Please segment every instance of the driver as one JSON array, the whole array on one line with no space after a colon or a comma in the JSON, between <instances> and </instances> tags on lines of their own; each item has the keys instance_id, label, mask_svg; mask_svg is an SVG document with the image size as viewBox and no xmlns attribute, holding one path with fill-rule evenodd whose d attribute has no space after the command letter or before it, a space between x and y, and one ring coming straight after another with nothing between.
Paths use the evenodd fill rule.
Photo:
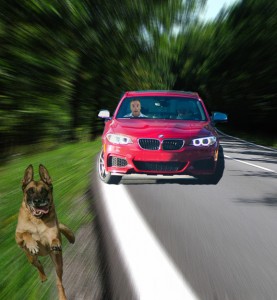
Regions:
<instances>
[{"instance_id":1,"label":"driver","mask_svg":"<svg viewBox=\"0 0 277 300\"><path fill-rule=\"evenodd\" d=\"M147 117L147 116L141 113L141 104L139 99L133 99L132 101L131 99L130 105L131 113L128 114L123 117Z\"/></svg>"}]
</instances>

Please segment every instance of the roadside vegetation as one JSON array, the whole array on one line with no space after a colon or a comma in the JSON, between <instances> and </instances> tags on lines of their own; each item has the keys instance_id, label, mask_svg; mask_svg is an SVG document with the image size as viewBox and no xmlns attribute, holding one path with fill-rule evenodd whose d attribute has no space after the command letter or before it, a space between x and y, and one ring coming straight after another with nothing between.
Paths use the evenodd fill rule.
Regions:
<instances>
[{"instance_id":1,"label":"roadside vegetation","mask_svg":"<svg viewBox=\"0 0 277 300\"><path fill-rule=\"evenodd\" d=\"M218 124L217 127L219 130L228 135L242 139L248 142L251 142L255 144L268 147L277 149L277 136L260 132L253 133L248 131L238 130L231 128L226 124Z\"/></svg>"},{"instance_id":2,"label":"roadside vegetation","mask_svg":"<svg viewBox=\"0 0 277 300\"><path fill-rule=\"evenodd\" d=\"M260 134L251 134L248 132L236 131L232 131L232 130L228 132L224 132L227 134L234 135L232 136L238 137L249 142L251 142L260 145L270 147L277 149L277 137L272 136L268 136Z\"/></svg>"},{"instance_id":3,"label":"roadside vegetation","mask_svg":"<svg viewBox=\"0 0 277 300\"><path fill-rule=\"evenodd\" d=\"M91 178L91 172L94 167L95 156L99 151L101 146L100 139L93 142L82 142L63 145L56 149L38 152L34 154L25 155L19 154L15 156L6 163L0 166L0 175L1 179L0 194L1 202L0 213L1 227L0 242L1 246L0 265L0 299L27 300L47 300L51 299L50 295L52 290L56 288L55 281L55 269L49 257L42 257L40 259L44 266L48 280L42 284L39 279L37 270L28 262L26 257L22 250L18 247L15 241L15 232L17 221L18 212L21 205L23 194L22 195L21 182L25 170L29 164L33 164L35 175L35 179L39 179L38 171L38 167L41 162L48 170L53 181L54 193L54 200L59 220L70 227L75 233L82 226L92 221L93 215L82 215L83 209L89 209L89 202L93 199L88 199L89 195L87 192ZM63 248L70 247L74 248L74 243L72 246L63 236Z\"/></svg>"}]
</instances>

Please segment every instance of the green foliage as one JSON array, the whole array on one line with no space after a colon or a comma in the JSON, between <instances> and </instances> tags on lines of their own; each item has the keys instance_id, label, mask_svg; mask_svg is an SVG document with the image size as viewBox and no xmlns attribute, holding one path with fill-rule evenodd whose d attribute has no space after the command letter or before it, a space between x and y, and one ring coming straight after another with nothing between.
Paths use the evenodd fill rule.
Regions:
<instances>
[{"instance_id":1,"label":"green foliage","mask_svg":"<svg viewBox=\"0 0 277 300\"><path fill-rule=\"evenodd\" d=\"M228 10L223 12L214 22L195 26L188 32L182 33L179 39L183 39L183 44L176 64L177 68L172 70L177 73L176 88L184 87L188 89L198 90L207 100L211 110L223 110L229 114L229 123L233 128L242 129L254 132L261 131L263 127L267 128L267 132L270 136L276 132L274 117L277 113L276 90L276 74L275 67L276 63L277 13L277 1L255 0L242 0Z\"/></svg>"},{"instance_id":2,"label":"green foliage","mask_svg":"<svg viewBox=\"0 0 277 300\"><path fill-rule=\"evenodd\" d=\"M169 87L173 81L172 76L168 72L168 63L169 49L168 44L159 48L157 44L149 45L149 40L141 32L148 32L147 36L155 36L155 41L159 42L162 27L167 33L180 18L183 7L181 0L159 2L154 0L140 1L135 4L131 1L87 1L83 0L51 1L23 1L15 0L1 2L0 39L1 44L0 55L0 115L0 139L4 150L14 145L35 143L45 139L76 140L79 128L89 131L94 138L96 131L96 115L98 110L104 106L113 110L121 93L128 89L150 87ZM152 61L157 64L157 68L153 68ZM191 0L186 3L198 3Z\"/></svg>"},{"instance_id":3,"label":"green foliage","mask_svg":"<svg viewBox=\"0 0 277 300\"><path fill-rule=\"evenodd\" d=\"M79 139L79 132L87 132L93 139L101 130L96 117L99 109L106 108L113 111L122 93L127 90L146 89L176 89L197 91L205 98L211 110L222 110L228 113L231 126L252 130L265 126L272 128L271 134L275 132L274 119L276 112L276 27L277 1L257 0L242 0L229 9L223 11L215 21L201 24L198 17L206 2L205 0L180 0L168 1L146 0L133 2L129 0L119 1L89 1L85 0L39 1L15 0L1 2L0 38L0 144L2 151L1 156L17 145L27 145L43 141L62 142Z\"/></svg>"}]
</instances>

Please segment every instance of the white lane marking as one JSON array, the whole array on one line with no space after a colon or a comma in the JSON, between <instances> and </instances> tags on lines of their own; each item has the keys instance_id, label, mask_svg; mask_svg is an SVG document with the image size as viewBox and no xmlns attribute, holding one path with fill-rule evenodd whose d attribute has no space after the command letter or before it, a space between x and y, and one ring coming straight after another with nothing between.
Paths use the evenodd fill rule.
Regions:
<instances>
[{"instance_id":1,"label":"white lane marking","mask_svg":"<svg viewBox=\"0 0 277 300\"><path fill-rule=\"evenodd\" d=\"M240 160L232 158L232 157L225 155L224 156L224 157L237 161L241 163L243 163L254 167L259 168L266 171L274 173L277 173L276 171L266 168L250 163Z\"/></svg>"},{"instance_id":2,"label":"white lane marking","mask_svg":"<svg viewBox=\"0 0 277 300\"><path fill-rule=\"evenodd\" d=\"M162 246L155 237L141 215L132 202L129 195L123 185L108 185L101 182L100 187L111 224L121 252L124 258L137 294L139 299L144 300L166 300L170 299L179 300L197 300L197 298L180 272L175 267L173 262L163 249Z\"/></svg>"}]
</instances>

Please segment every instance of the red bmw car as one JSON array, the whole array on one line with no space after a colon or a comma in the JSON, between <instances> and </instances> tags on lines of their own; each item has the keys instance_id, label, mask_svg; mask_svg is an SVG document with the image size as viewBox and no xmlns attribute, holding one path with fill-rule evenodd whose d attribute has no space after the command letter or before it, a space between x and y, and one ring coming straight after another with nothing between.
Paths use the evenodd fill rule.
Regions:
<instances>
[{"instance_id":1,"label":"red bmw car","mask_svg":"<svg viewBox=\"0 0 277 300\"><path fill-rule=\"evenodd\" d=\"M118 184L123 176L132 173L155 175L161 174L166 175L190 175L208 183L217 183L222 176L224 167L224 159L223 152L215 126L216 122L227 122L227 115L216 111L210 117L202 100L197 93L180 91L129 91L123 95L113 115L107 110L101 110L97 116L105 119L105 126L102 139L103 146L98 161L98 172L101 180L109 184Z\"/></svg>"}]
</instances>

